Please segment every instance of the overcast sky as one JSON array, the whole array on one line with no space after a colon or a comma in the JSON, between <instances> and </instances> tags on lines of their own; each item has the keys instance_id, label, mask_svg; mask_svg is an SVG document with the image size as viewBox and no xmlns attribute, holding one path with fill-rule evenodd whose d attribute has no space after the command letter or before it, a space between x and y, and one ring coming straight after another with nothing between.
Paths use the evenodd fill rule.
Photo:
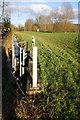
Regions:
<instances>
[{"instance_id":1,"label":"overcast sky","mask_svg":"<svg viewBox=\"0 0 80 120\"><path fill-rule=\"evenodd\" d=\"M55 2L55 0L4 0L4 1L8 2L5 4L9 5L5 7L5 12L9 12L8 13L11 17L11 23L17 26L20 24L24 25L27 18L28 19L30 18L35 19L37 16L42 15L49 15L49 14L52 9L55 10L53 9L58 8L60 11L61 6L63 2ZM75 2L75 0L73 0L74 1L72 2L70 2L72 6L75 16L74 23L78 23L78 2ZM64 0L56 0L58 1L62 1ZM73 1L72 0L70 0L69 1ZM65 0L66 1L68 1L68 0ZM1 7L0 10L1 12ZM2 0L0 0L1 2ZM9 2L10 1L12 2Z\"/></svg>"}]
</instances>

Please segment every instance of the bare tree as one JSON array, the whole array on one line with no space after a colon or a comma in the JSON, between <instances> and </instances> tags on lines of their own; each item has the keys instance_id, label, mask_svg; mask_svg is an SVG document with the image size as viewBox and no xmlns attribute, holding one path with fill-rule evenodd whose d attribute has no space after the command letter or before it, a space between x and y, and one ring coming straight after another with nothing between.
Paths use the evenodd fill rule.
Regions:
<instances>
[{"instance_id":1,"label":"bare tree","mask_svg":"<svg viewBox=\"0 0 80 120\"><path fill-rule=\"evenodd\" d=\"M45 31L46 27L45 20L45 16L41 15L42 16L38 16L37 19L37 23L39 26L40 31Z\"/></svg>"},{"instance_id":2,"label":"bare tree","mask_svg":"<svg viewBox=\"0 0 80 120\"><path fill-rule=\"evenodd\" d=\"M58 8L53 9L51 10L50 15L52 22L58 22L59 20L59 16L60 14Z\"/></svg>"},{"instance_id":3,"label":"bare tree","mask_svg":"<svg viewBox=\"0 0 80 120\"><path fill-rule=\"evenodd\" d=\"M64 2L61 7L61 11L62 19L64 19L66 22L70 20L74 19L74 14L73 9L70 3L68 2Z\"/></svg>"},{"instance_id":4,"label":"bare tree","mask_svg":"<svg viewBox=\"0 0 80 120\"><path fill-rule=\"evenodd\" d=\"M60 18L61 22L65 23L64 24L64 32L68 31L67 30L67 26L68 22L70 22L73 18L74 20L74 16L73 9L70 3L68 2L64 2L61 7L61 14L59 18Z\"/></svg>"},{"instance_id":5,"label":"bare tree","mask_svg":"<svg viewBox=\"0 0 80 120\"><path fill-rule=\"evenodd\" d=\"M4 0L3 1L1 6L0 4L0 6L2 9L2 13L0 17L4 17L5 10L5 6L9 6L4 2Z\"/></svg>"},{"instance_id":6,"label":"bare tree","mask_svg":"<svg viewBox=\"0 0 80 120\"><path fill-rule=\"evenodd\" d=\"M25 30L30 31L32 31L33 20L32 19L28 19L27 21L26 19L25 26Z\"/></svg>"},{"instance_id":7,"label":"bare tree","mask_svg":"<svg viewBox=\"0 0 80 120\"><path fill-rule=\"evenodd\" d=\"M52 22L50 16L40 15L42 16L38 16L37 19L37 23L39 27L40 31L48 31L49 27L49 26Z\"/></svg>"}]
</instances>

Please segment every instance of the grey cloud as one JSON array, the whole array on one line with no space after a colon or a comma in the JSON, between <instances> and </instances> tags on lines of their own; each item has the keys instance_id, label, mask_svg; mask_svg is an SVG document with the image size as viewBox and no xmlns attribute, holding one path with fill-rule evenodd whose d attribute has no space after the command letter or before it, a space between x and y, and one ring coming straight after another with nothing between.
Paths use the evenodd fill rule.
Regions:
<instances>
[{"instance_id":1,"label":"grey cloud","mask_svg":"<svg viewBox=\"0 0 80 120\"><path fill-rule=\"evenodd\" d=\"M45 5L39 4L40 5L32 4L33 5L23 6L11 5L5 8L7 9L4 10L9 11L12 13L10 14L21 13L27 15L28 14L33 16L42 15L44 14L47 15L51 12L50 11L52 8L47 5L43 4Z\"/></svg>"}]
</instances>

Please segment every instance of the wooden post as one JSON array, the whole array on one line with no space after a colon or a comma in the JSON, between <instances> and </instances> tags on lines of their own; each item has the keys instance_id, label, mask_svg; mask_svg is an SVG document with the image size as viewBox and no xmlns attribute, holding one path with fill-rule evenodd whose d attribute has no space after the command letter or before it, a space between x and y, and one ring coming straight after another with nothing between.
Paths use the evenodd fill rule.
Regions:
<instances>
[{"instance_id":1,"label":"wooden post","mask_svg":"<svg viewBox=\"0 0 80 120\"><path fill-rule=\"evenodd\" d=\"M37 88L37 47L33 47L33 88Z\"/></svg>"},{"instance_id":2,"label":"wooden post","mask_svg":"<svg viewBox=\"0 0 80 120\"><path fill-rule=\"evenodd\" d=\"M25 41L25 45L24 50L27 51L28 51L28 41Z\"/></svg>"}]
</instances>

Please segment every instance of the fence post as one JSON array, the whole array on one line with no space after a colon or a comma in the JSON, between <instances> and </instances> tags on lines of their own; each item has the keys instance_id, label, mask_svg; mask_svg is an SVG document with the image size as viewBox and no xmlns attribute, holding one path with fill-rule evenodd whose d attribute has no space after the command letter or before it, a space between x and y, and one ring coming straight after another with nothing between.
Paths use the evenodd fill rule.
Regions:
<instances>
[{"instance_id":1,"label":"fence post","mask_svg":"<svg viewBox=\"0 0 80 120\"><path fill-rule=\"evenodd\" d=\"M34 46L33 49L33 89L35 87L36 89L37 85L37 47Z\"/></svg>"},{"instance_id":2,"label":"fence post","mask_svg":"<svg viewBox=\"0 0 80 120\"><path fill-rule=\"evenodd\" d=\"M25 48L24 46L25 51L28 51L28 41L25 41Z\"/></svg>"},{"instance_id":3,"label":"fence post","mask_svg":"<svg viewBox=\"0 0 80 120\"><path fill-rule=\"evenodd\" d=\"M14 62L15 66L14 64L15 67L14 68L16 72L16 67L17 63L16 56L14 59L15 64Z\"/></svg>"},{"instance_id":4,"label":"fence post","mask_svg":"<svg viewBox=\"0 0 80 120\"><path fill-rule=\"evenodd\" d=\"M20 48L20 78L22 74L22 48Z\"/></svg>"},{"instance_id":5,"label":"fence post","mask_svg":"<svg viewBox=\"0 0 80 120\"><path fill-rule=\"evenodd\" d=\"M23 63L22 74L26 73L25 72L25 67L24 69L25 63L25 52L23 48Z\"/></svg>"},{"instance_id":6,"label":"fence post","mask_svg":"<svg viewBox=\"0 0 80 120\"><path fill-rule=\"evenodd\" d=\"M12 68L14 68L14 56L15 58L14 49L14 42L12 45Z\"/></svg>"},{"instance_id":7,"label":"fence post","mask_svg":"<svg viewBox=\"0 0 80 120\"><path fill-rule=\"evenodd\" d=\"M32 36L32 47L35 46L35 38L36 37Z\"/></svg>"}]
</instances>

